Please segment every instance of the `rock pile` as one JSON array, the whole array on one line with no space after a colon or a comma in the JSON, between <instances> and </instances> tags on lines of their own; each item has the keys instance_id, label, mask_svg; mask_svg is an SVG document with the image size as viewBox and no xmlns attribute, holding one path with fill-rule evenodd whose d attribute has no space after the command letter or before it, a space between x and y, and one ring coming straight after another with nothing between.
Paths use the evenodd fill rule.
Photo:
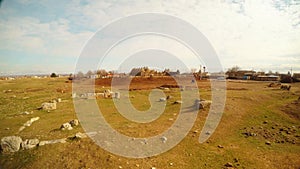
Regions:
<instances>
[{"instance_id":1,"label":"rock pile","mask_svg":"<svg viewBox=\"0 0 300 169\"><path fill-rule=\"evenodd\" d=\"M286 143L293 144L300 144L299 139L300 135L298 134L300 127L292 126L286 126L282 125L272 122L268 122L264 121L261 126L258 126L246 127L242 129L242 133L246 138L251 137L255 137L256 139L260 139L264 140L266 145L270 145L273 143L278 143L282 144Z\"/></svg>"},{"instance_id":2,"label":"rock pile","mask_svg":"<svg viewBox=\"0 0 300 169\"><path fill-rule=\"evenodd\" d=\"M62 130L72 130L73 128L74 127L79 125L79 121L76 119L72 120L70 122L62 124L60 128Z\"/></svg>"}]
</instances>

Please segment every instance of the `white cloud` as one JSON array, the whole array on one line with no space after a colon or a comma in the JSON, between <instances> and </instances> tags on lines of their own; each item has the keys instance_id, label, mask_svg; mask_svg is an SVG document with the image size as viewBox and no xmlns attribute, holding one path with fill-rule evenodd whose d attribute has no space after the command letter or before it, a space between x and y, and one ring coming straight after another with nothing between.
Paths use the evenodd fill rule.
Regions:
<instances>
[{"instance_id":1,"label":"white cloud","mask_svg":"<svg viewBox=\"0 0 300 169\"><path fill-rule=\"evenodd\" d=\"M1 15L7 17L0 17L0 50L15 50L24 51L29 53L40 54L45 57L60 56L78 56L82 48L93 32L115 19L133 14L147 12L159 12L177 16L189 22L198 28L209 40L216 50L225 68L237 65L249 69L251 68L258 69L265 67L270 70L274 67L286 69L290 65L294 67L299 71L300 45L300 31L299 27L300 19L300 5L290 5L282 4L280 6L274 1L261 1L257 0L251 1L238 1L235 3L229 0L197 1L198 0L190 1L180 0L176 1L170 0L158 1L154 0L132 1L99 1L87 0L85 4L79 0L74 0L69 2L65 8L64 14L56 19L47 22L39 20L38 17L18 16L14 16L15 11L11 8L5 9L6 13L0 11ZM48 1L39 1L46 8ZM31 4L26 0L23 0L19 2L26 4Z\"/></svg>"},{"instance_id":2,"label":"white cloud","mask_svg":"<svg viewBox=\"0 0 300 169\"><path fill-rule=\"evenodd\" d=\"M5 50L11 50L22 51L35 54L41 54L47 56L63 56L68 57L73 56L78 56L82 47L88 39L92 34L92 32L71 33L69 30L69 21L65 19L59 19L55 21L47 23L42 23L38 20L34 18L30 17L24 17L20 18L10 18L9 20L1 19L0 22L0 34L1 40L0 44L0 49Z\"/></svg>"}]
</instances>

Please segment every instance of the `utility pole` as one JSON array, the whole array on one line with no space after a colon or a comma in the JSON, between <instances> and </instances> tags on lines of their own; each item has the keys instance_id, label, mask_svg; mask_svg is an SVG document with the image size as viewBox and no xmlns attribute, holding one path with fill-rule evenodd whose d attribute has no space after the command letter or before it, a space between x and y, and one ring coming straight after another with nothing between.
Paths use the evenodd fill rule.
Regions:
<instances>
[{"instance_id":1,"label":"utility pole","mask_svg":"<svg viewBox=\"0 0 300 169\"><path fill-rule=\"evenodd\" d=\"M200 64L199 76L199 80L202 80L202 66Z\"/></svg>"}]
</instances>

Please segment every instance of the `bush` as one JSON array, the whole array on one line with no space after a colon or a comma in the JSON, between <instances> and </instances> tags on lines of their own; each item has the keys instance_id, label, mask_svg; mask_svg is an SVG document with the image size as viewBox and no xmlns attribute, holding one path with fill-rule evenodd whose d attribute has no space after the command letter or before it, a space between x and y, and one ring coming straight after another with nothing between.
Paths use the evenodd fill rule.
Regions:
<instances>
[{"instance_id":1,"label":"bush","mask_svg":"<svg viewBox=\"0 0 300 169\"><path fill-rule=\"evenodd\" d=\"M49 76L52 77L57 77L59 76L54 73L53 73Z\"/></svg>"}]
</instances>

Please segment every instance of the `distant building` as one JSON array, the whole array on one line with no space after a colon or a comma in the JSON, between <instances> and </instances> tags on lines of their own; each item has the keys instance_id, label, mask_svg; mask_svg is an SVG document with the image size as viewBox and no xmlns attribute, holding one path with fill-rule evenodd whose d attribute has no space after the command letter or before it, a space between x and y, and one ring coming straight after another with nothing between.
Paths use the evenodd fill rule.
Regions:
<instances>
[{"instance_id":1,"label":"distant building","mask_svg":"<svg viewBox=\"0 0 300 169\"><path fill-rule=\"evenodd\" d=\"M237 70L239 71L234 71L226 72L226 74L228 77L226 78L231 79L235 79L246 80L250 80L254 79L254 77L256 74L256 72L251 70Z\"/></svg>"},{"instance_id":2,"label":"distant building","mask_svg":"<svg viewBox=\"0 0 300 169\"><path fill-rule=\"evenodd\" d=\"M275 75L259 75L255 77L255 80L262 81L279 81L280 79L280 77Z\"/></svg>"},{"instance_id":3,"label":"distant building","mask_svg":"<svg viewBox=\"0 0 300 169\"><path fill-rule=\"evenodd\" d=\"M293 78L294 80L299 82L300 80L300 73L293 73Z\"/></svg>"},{"instance_id":4,"label":"distant building","mask_svg":"<svg viewBox=\"0 0 300 169\"><path fill-rule=\"evenodd\" d=\"M300 78L300 73L293 73L293 78Z\"/></svg>"}]
</instances>

